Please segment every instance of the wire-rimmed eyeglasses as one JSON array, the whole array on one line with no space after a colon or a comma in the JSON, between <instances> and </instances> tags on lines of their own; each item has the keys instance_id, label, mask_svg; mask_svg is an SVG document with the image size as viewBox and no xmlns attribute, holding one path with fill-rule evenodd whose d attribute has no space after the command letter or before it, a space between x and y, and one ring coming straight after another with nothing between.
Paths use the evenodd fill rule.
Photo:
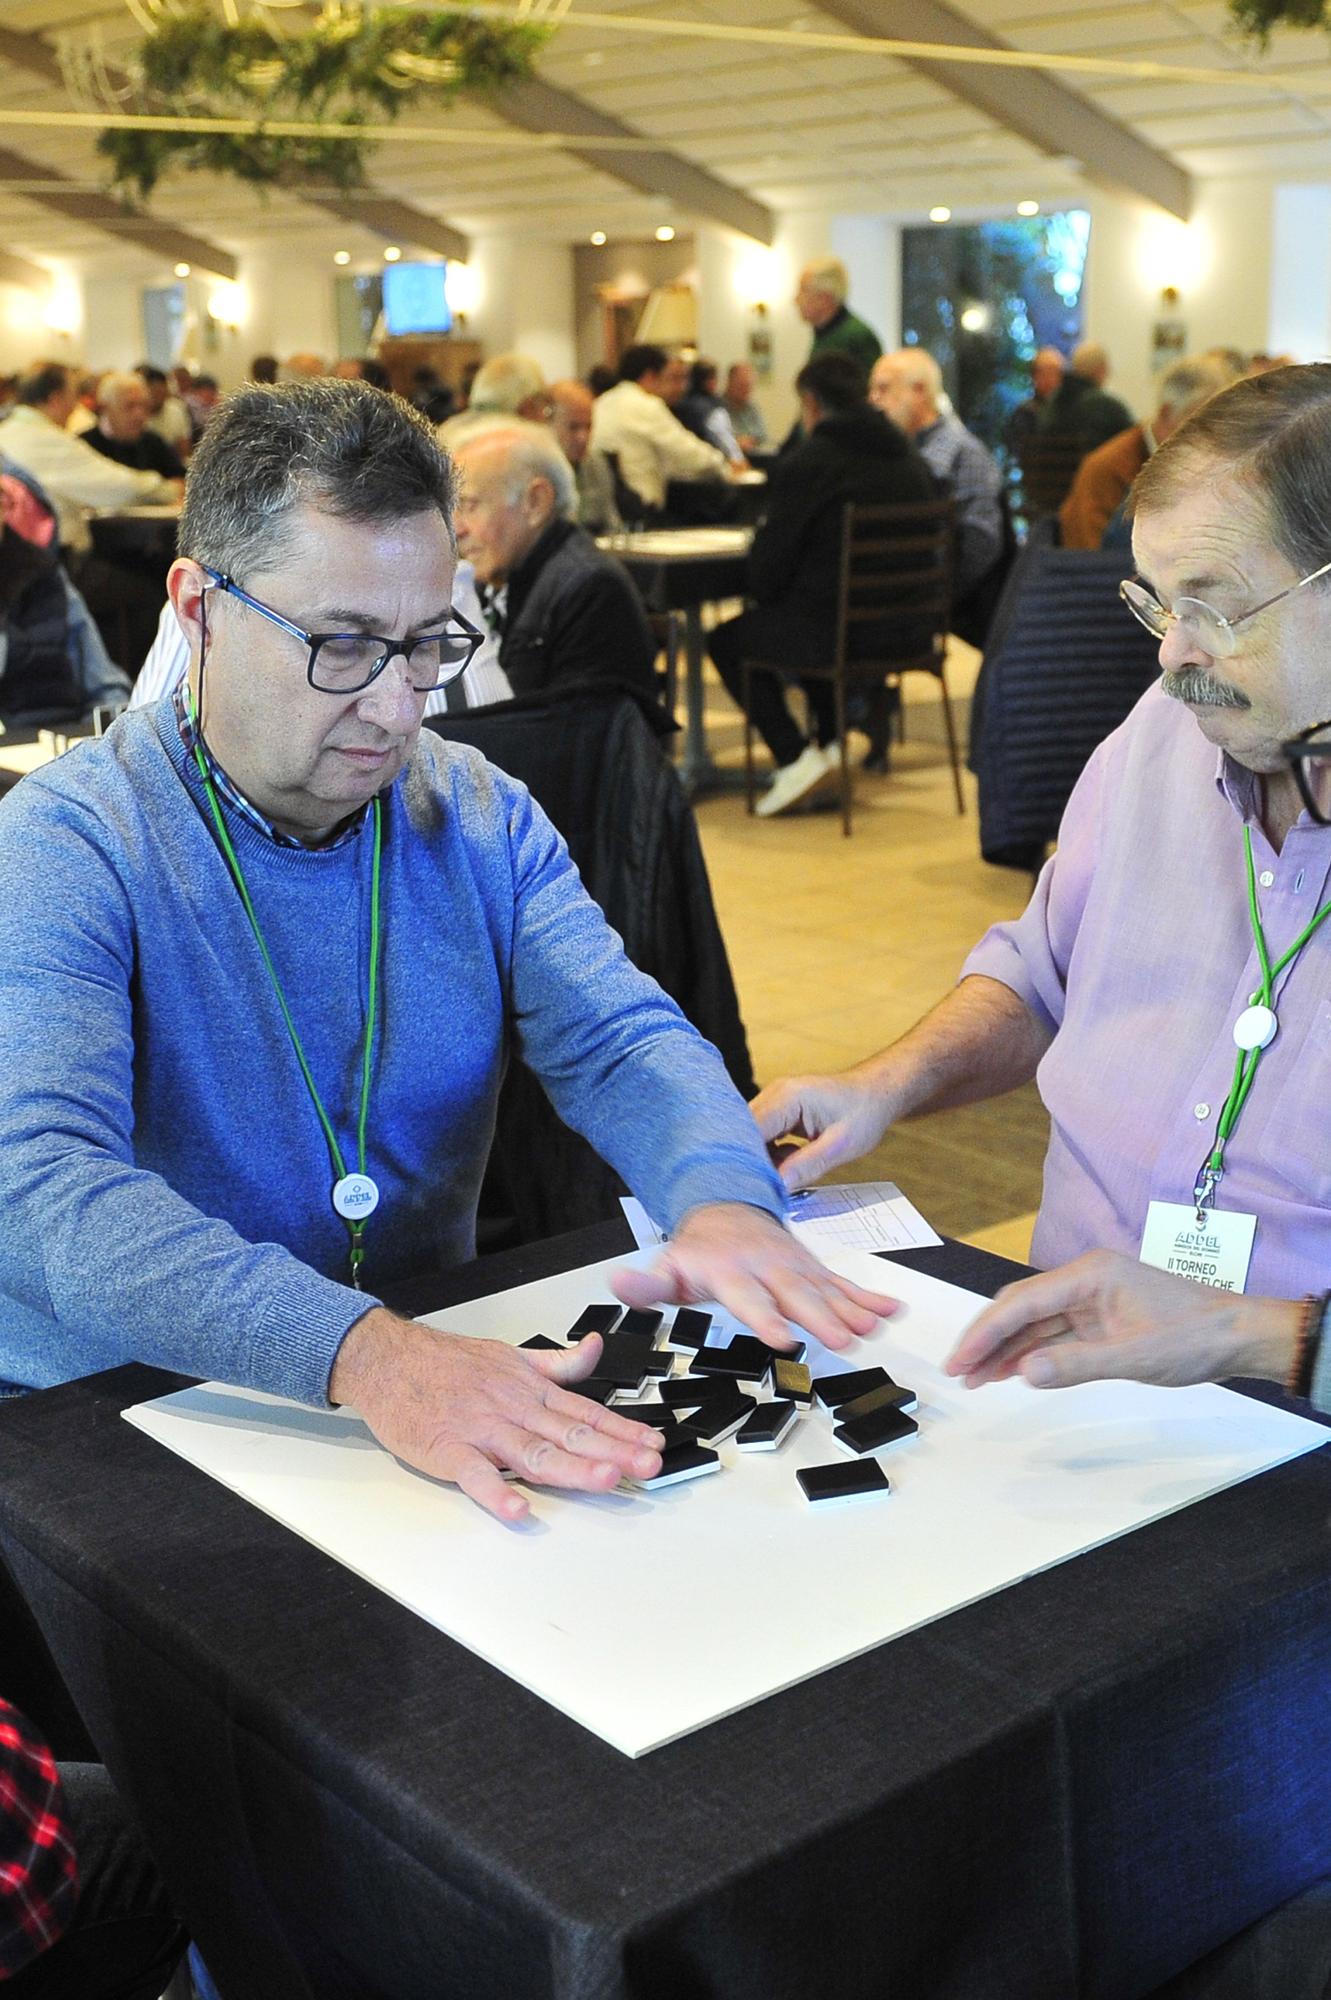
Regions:
<instances>
[{"instance_id":1,"label":"wire-rimmed eyeglasses","mask_svg":"<svg viewBox=\"0 0 1331 2000\"><path fill-rule=\"evenodd\" d=\"M1146 585L1135 579L1122 581L1119 588L1120 597L1140 623L1157 639L1164 639L1173 622L1185 628L1191 640L1212 658L1230 657L1238 647L1237 628L1294 593L1331 572L1330 561L1308 575L1231 619L1194 597L1182 596L1167 607Z\"/></svg>"},{"instance_id":2,"label":"wire-rimmed eyeglasses","mask_svg":"<svg viewBox=\"0 0 1331 2000\"><path fill-rule=\"evenodd\" d=\"M445 628L403 640L366 632L309 633L239 587L232 578L201 563L212 585L308 646L307 679L311 687L328 693L345 695L361 691L375 681L394 657L403 657L412 689L422 693L450 684L463 673L484 641L484 635L457 611L450 610Z\"/></svg>"}]
</instances>

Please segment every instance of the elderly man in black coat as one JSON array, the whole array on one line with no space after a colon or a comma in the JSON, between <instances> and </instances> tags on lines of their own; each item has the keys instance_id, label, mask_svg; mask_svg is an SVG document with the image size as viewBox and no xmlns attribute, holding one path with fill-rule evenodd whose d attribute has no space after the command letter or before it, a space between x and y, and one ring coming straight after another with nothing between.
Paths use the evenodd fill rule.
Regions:
<instances>
[{"instance_id":1,"label":"elderly man in black coat","mask_svg":"<svg viewBox=\"0 0 1331 2000\"><path fill-rule=\"evenodd\" d=\"M828 681L805 682L817 738L811 742L794 721L786 701L785 681L799 679L801 667L826 666L834 650L844 503L899 504L936 499L938 487L912 444L889 419L866 403L866 377L852 357L834 352L813 356L796 379L805 442L779 460L770 473L767 515L752 545L748 578L754 606L711 632L708 649L731 696L743 707L742 660L770 661L779 672L755 671L750 678L749 713L778 766L772 784L756 808L763 818L788 810L834 779L839 767L833 691Z\"/></svg>"},{"instance_id":2,"label":"elderly man in black coat","mask_svg":"<svg viewBox=\"0 0 1331 2000\"><path fill-rule=\"evenodd\" d=\"M577 683L620 683L652 698L656 697L655 646L641 602L626 571L576 524L577 494L573 471L548 429L519 420L498 419L465 432L452 449L460 483L455 519L459 553L473 564L486 616L499 639L499 661L516 696Z\"/></svg>"}]
</instances>

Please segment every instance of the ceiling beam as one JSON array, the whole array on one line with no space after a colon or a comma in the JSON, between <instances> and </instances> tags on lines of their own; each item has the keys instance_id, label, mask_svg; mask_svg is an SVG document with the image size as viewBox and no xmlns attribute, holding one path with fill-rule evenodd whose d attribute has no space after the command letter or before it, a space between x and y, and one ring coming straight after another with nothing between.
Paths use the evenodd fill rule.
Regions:
<instances>
[{"instance_id":1,"label":"ceiling beam","mask_svg":"<svg viewBox=\"0 0 1331 2000\"><path fill-rule=\"evenodd\" d=\"M1047 156L1068 157L1078 162L1088 179L1115 192L1135 194L1186 221L1193 210L1192 177L1174 160L1048 72L937 62L914 56L898 59L952 95L978 109ZM820 0L821 10L859 34L991 49L1013 47L943 0Z\"/></svg>"},{"instance_id":2,"label":"ceiling beam","mask_svg":"<svg viewBox=\"0 0 1331 2000\"><path fill-rule=\"evenodd\" d=\"M487 109L521 129L567 135L566 151L585 165L649 195L659 197L702 220L714 222L770 246L777 226L772 211L748 194L695 165L634 128L601 112L585 100L534 77L507 85L482 100ZM579 148L578 138L642 139L643 151Z\"/></svg>"},{"instance_id":3,"label":"ceiling beam","mask_svg":"<svg viewBox=\"0 0 1331 2000\"><path fill-rule=\"evenodd\" d=\"M393 242L399 242L465 261L471 249L468 238L449 224L371 186L350 193L293 186L287 190L305 204L322 210L351 225L361 226ZM40 34L0 27L0 58L64 90L65 81L58 54ZM228 272L201 255L179 252L172 261L187 261L226 276L236 276L234 257ZM112 84L128 80L126 71L110 66L107 74ZM217 251L216 256L228 257L228 253Z\"/></svg>"},{"instance_id":4,"label":"ceiling beam","mask_svg":"<svg viewBox=\"0 0 1331 2000\"><path fill-rule=\"evenodd\" d=\"M195 268L229 280L238 277L239 265L235 256L200 236L157 220L61 174L44 163L0 147L0 179L42 183L24 193L23 198L80 223L100 229L120 241L133 243L170 263L185 262Z\"/></svg>"},{"instance_id":5,"label":"ceiling beam","mask_svg":"<svg viewBox=\"0 0 1331 2000\"><path fill-rule=\"evenodd\" d=\"M412 246L444 257L466 262L471 252L470 239L455 227L371 186L361 190L324 192L305 187L294 191L305 204L319 208L347 224L366 228L382 236L386 242Z\"/></svg>"},{"instance_id":6,"label":"ceiling beam","mask_svg":"<svg viewBox=\"0 0 1331 2000\"><path fill-rule=\"evenodd\" d=\"M44 296L51 292L53 285L53 275L51 271L7 249L0 248L0 282L34 292Z\"/></svg>"}]
</instances>

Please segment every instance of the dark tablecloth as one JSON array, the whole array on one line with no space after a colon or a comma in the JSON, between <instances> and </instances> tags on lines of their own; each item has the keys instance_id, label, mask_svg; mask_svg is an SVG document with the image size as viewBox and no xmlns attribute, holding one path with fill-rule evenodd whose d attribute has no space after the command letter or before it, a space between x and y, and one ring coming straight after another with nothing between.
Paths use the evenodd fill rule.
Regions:
<instances>
[{"instance_id":1,"label":"dark tablecloth","mask_svg":"<svg viewBox=\"0 0 1331 2000\"><path fill-rule=\"evenodd\" d=\"M227 1999L502 2000L864 2000L1135 2000L1331 1867L1331 1585L1327 1557L1331 1455L1312 1454L898 1640L633 1763L121 1421L120 1407L175 1386L177 1378L135 1366L33 1396L0 1410L0 1546L24 1588L114 1776L138 1809L172 1890ZM436 1279L398 1302L423 1310L607 1255L624 1243L616 1223ZM902 1260L986 1291L1013 1273L997 1260L951 1245Z\"/></svg>"}]
</instances>

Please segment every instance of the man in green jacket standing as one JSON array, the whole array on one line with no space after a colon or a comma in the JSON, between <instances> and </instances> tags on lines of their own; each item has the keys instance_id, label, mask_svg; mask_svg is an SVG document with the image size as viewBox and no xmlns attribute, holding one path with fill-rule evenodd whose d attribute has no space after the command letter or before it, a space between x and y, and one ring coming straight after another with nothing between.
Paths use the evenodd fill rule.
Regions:
<instances>
[{"instance_id":1,"label":"man in green jacket standing","mask_svg":"<svg viewBox=\"0 0 1331 2000\"><path fill-rule=\"evenodd\" d=\"M847 309L846 300L849 282L846 267L838 258L824 257L807 264L801 273L795 302L800 315L814 331L810 358L833 352L846 353L859 365L867 383L869 372L883 350L879 339L870 326Z\"/></svg>"}]
</instances>

